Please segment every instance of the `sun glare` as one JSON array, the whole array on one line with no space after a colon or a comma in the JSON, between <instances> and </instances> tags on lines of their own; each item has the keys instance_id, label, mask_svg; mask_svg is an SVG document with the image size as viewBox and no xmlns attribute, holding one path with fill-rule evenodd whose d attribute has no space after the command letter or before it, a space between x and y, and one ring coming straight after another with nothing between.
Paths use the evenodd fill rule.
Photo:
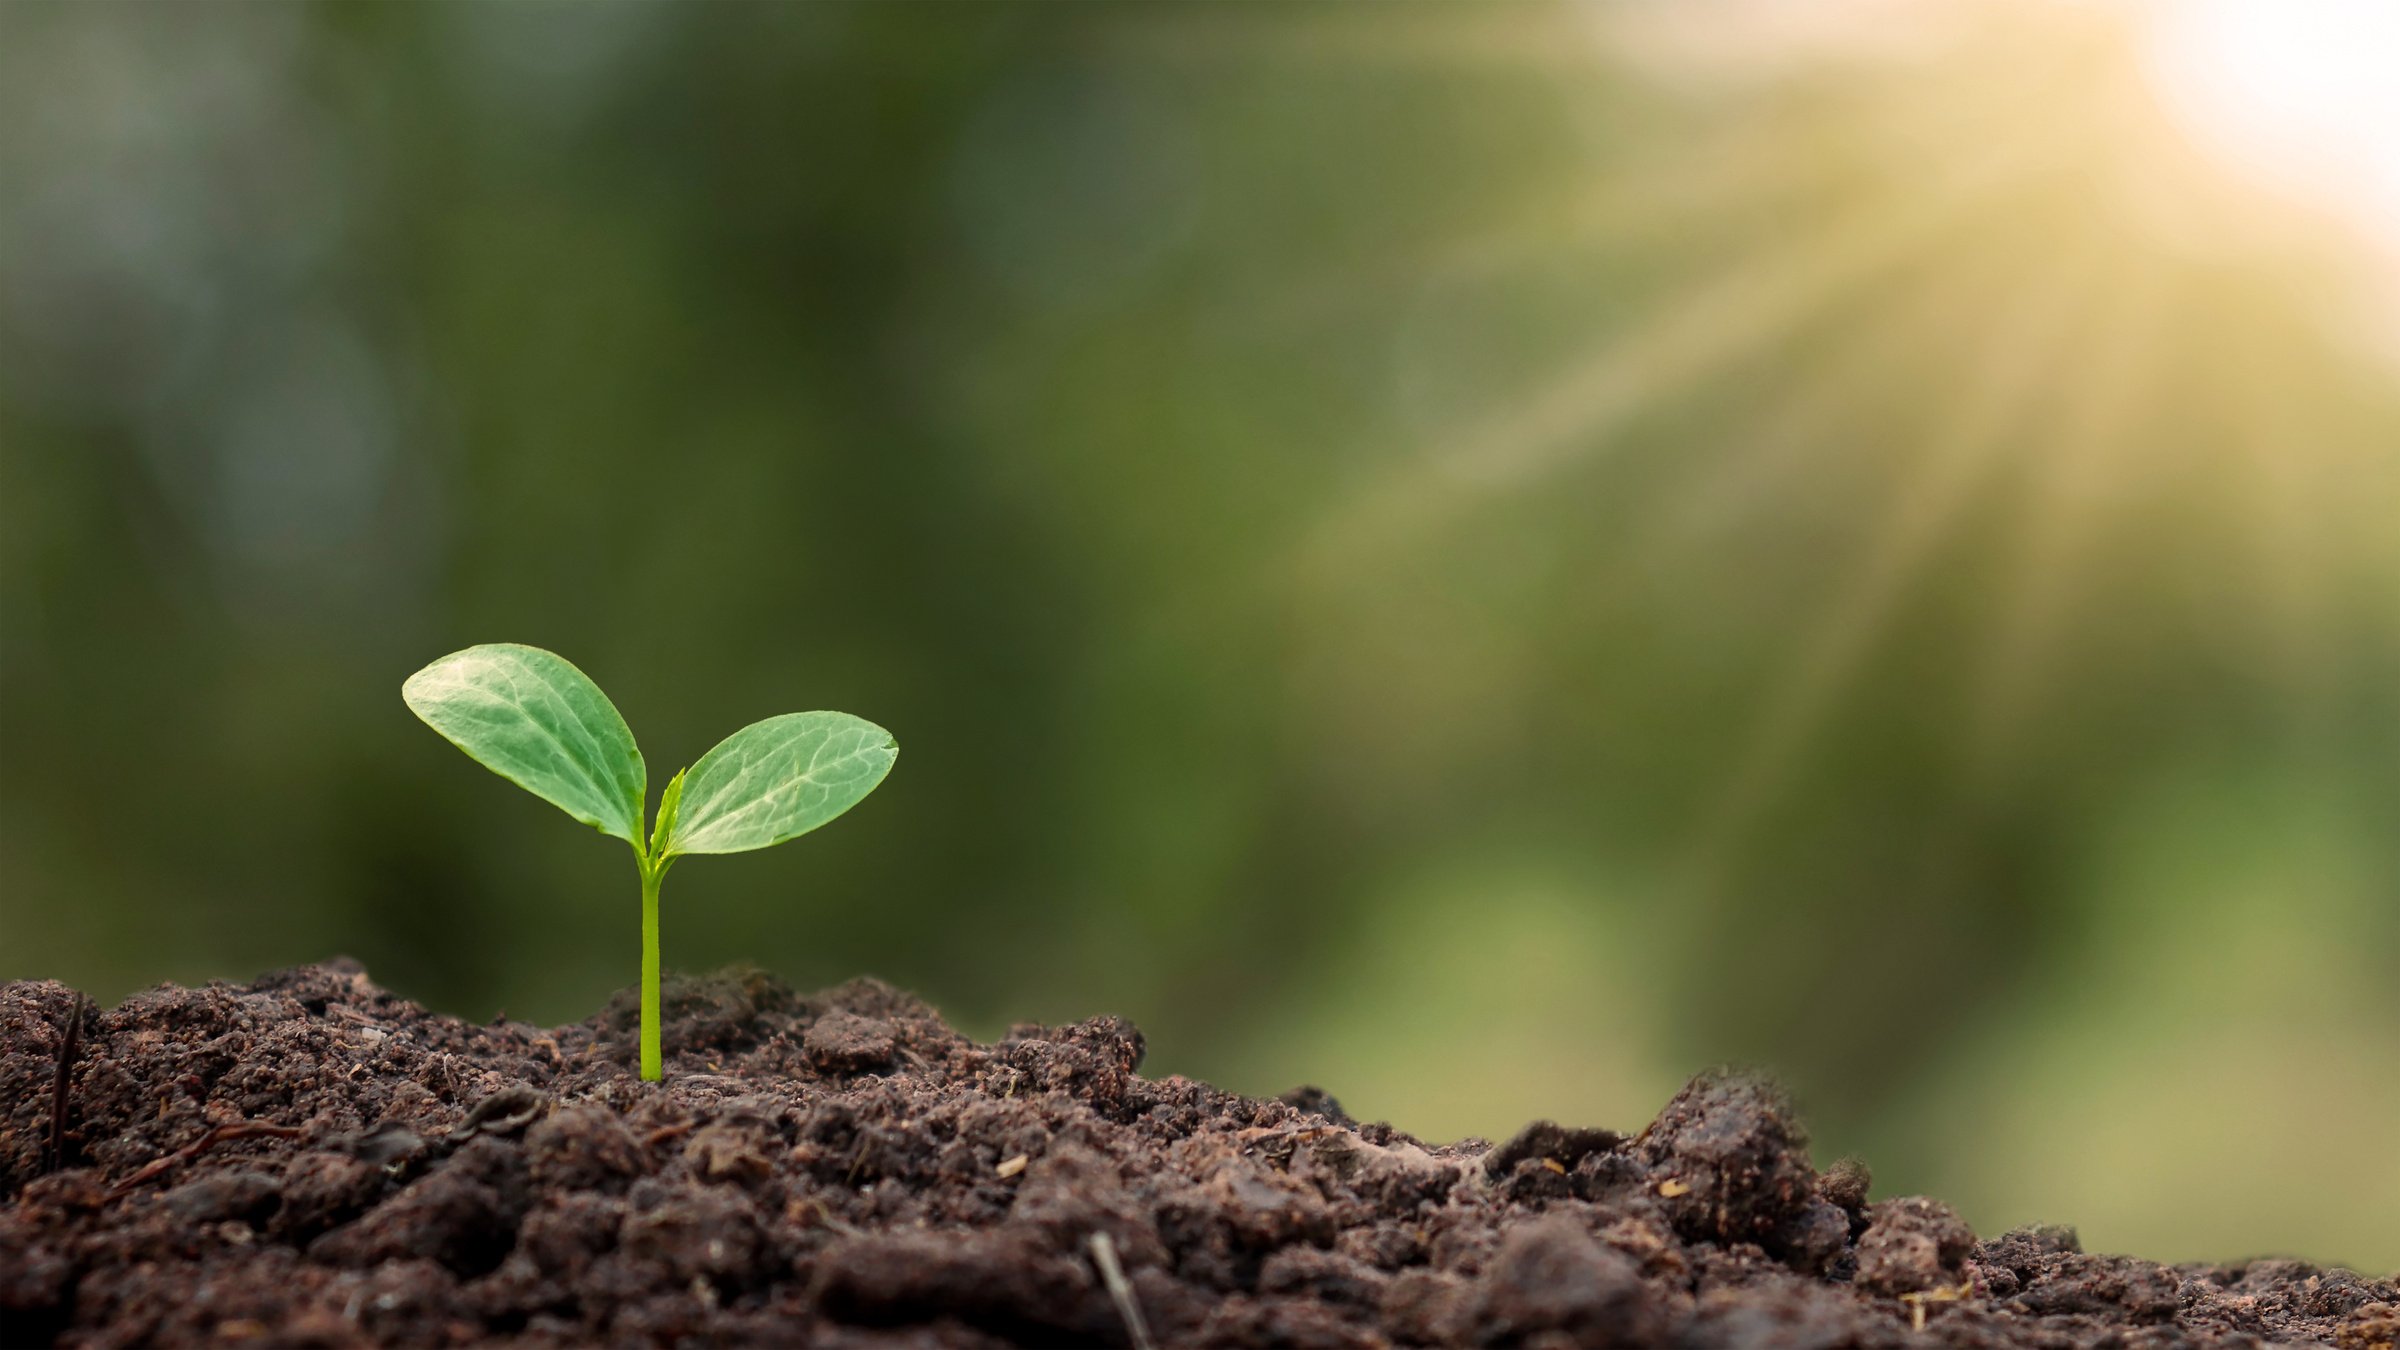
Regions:
<instances>
[{"instance_id":1,"label":"sun glare","mask_svg":"<svg viewBox=\"0 0 2400 1350\"><path fill-rule=\"evenodd\" d=\"M2384 243L2400 250L2400 4L2390 0L2153 0L2144 8L2146 67L2163 103L2194 138L2243 171L2265 182L2339 205L2368 226Z\"/></svg>"}]
</instances>

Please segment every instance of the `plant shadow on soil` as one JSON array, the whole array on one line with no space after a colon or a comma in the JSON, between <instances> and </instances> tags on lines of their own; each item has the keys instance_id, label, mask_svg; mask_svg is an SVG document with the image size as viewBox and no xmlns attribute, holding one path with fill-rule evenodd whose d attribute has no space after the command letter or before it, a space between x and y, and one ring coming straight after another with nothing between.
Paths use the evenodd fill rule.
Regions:
<instances>
[{"instance_id":1,"label":"plant shadow on soil","mask_svg":"<svg viewBox=\"0 0 2400 1350\"><path fill-rule=\"evenodd\" d=\"M1141 1078L1142 1036L1113 1017L971 1043L916 998L869 979L806 997L754 971L669 982L664 1083L637 1079L630 995L576 1026L471 1025L398 999L343 960L195 990L166 985L102 1012L53 981L0 985L0 1345L443 1345L972 1346L2228 1347L2291 1343L2384 1350L2400 1345L2400 1287L2290 1260L2185 1267L2082 1253L2071 1229L2025 1229L1981 1241L1943 1204L1915 1197L1870 1201L1863 1166L1814 1167L1788 1103L1767 1083L1718 1072L1697 1077L1639 1134L1535 1122L1506 1143L1435 1146L1349 1117L1322 1091L1253 1100L1181 1078Z\"/></svg>"}]
</instances>

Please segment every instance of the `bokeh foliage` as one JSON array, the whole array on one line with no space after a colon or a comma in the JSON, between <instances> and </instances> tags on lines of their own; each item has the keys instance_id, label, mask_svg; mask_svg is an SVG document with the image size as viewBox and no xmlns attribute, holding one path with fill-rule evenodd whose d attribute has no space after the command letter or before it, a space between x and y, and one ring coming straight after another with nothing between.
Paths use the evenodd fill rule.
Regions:
<instances>
[{"instance_id":1,"label":"bokeh foliage","mask_svg":"<svg viewBox=\"0 0 2400 1350\"><path fill-rule=\"evenodd\" d=\"M669 963L755 961L805 985L872 971L923 990L973 1029L1123 1011L1151 1033L1153 1066L1271 1092L1305 1079L1425 1134L1503 1133L1531 1114L1635 1124L1701 1063L1755 1061L1794 1084L1832 1152L1866 1152L1889 1190L1949 1195L1984 1229L2046 1218L2167 1258L2282 1249L2389 1269L2400 1249L2400 600L2400 392L2370 246L2207 162L2147 97L2125 25L2099 10L1976 9L1914 41L1780 56L1696 46L1653 6L544 5L9 5L0 30L0 976L59 976L103 995L351 953L397 990L469 1016L581 1017L634 974L626 860L427 738L396 696L405 673L470 641L529 641L571 655L641 728L659 782L731 725L799 706L849 709L894 729L909 762L837 831L678 883Z\"/></svg>"}]
</instances>

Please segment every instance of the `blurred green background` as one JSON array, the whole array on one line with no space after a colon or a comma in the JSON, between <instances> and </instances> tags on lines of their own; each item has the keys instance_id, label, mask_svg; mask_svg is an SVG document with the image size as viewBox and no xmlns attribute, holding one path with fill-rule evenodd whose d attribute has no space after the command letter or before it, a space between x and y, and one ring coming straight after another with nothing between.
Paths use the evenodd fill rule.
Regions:
<instances>
[{"instance_id":1,"label":"blurred green background","mask_svg":"<svg viewBox=\"0 0 2400 1350\"><path fill-rule=\"evenodd\" d=\"M679 869L664 926L671 966L755 961L806 987L869 971L921 990L972 1031L1119 1011L1150 1033L1151 1067L1268 1093L1305 1081L1426 1136L1502 1135L1536 1114L1631 1128L1702 1064L1764 1064L1793 1085L1829 1157L1865 1154L1883 1191L1942 1194L1984 1231L2045 1219L2162 1259L2288 1252L2380 1271L2400 1266L2400 171L2373 87L2336 78L2391 31L2326 40L2273 0L2160 9L2094 4L701 5L495 4L0 6L0 976L65 978L102 997L352 953L389 987L462 1016L578 1019L636 974L636 885L625 851L476 768L406 713L397 686L419 664L474 641L521 640L567 653L618 700L661 778L743 722L795 708L844 708L893 727L907 751L889 784L836 827L779 851Z\"/></svg>"}]
</instances>

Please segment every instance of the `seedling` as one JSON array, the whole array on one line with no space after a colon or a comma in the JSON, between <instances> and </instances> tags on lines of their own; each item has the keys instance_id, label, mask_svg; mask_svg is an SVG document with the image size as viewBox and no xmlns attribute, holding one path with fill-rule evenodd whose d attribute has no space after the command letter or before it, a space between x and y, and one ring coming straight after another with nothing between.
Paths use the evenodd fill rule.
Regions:
<instances>
[{"instance_id":1,"label":"seedling","mask_svg":"<svg viewBox=\"0 0 2400 1350\"><path fill-rule=\"evenodd\" d=\"M603 833L622 839L633 848L641 881L642 981L640 1015L640 1073L645 1080L661 1079L659 885L674 860L685 855L734 853L770 847L817 828L851 808L883 780L897 756L896 742L885 729L846 713L817 711L774 716L736 731L667 783L649 830L643 830L647 787L645 762L623 717L597 685L568 661L548 651L517 644L483 644L446 656L409 677L401 692L411 711L475 760Z\"/></svg>"}]
</instances>

